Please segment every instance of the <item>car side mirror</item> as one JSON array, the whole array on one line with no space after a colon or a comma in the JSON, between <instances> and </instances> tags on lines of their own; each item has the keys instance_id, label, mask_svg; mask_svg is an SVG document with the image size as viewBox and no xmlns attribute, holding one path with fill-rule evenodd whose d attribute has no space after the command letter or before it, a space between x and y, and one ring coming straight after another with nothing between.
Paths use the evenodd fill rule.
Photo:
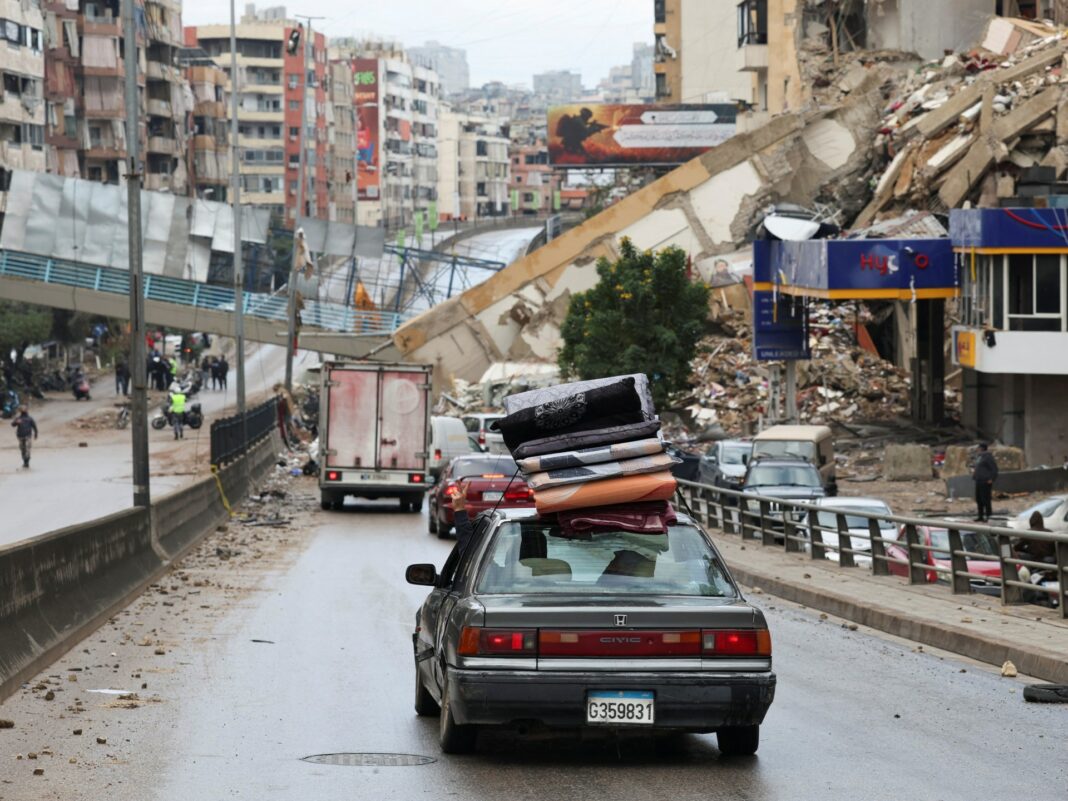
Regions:
<instances>
[{"instance_id":1,"label":"car side mirror","mask_svg":"<svg viewBox=\"0 0 1068 801\"><path fill-rule=\"evenodd\" d=\"M413 585L430 586L436 586L438 576L436 568L433 564L412 564L407 567L405 574L405 578L408 583Z\"/></svg>"}]
</instances>

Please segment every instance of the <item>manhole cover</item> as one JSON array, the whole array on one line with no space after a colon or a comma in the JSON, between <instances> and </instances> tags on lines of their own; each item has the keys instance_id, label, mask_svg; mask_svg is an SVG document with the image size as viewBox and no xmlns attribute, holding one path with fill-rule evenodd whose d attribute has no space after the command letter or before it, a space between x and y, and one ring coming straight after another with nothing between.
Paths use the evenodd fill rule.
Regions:
<instances>
[{"instance_id":1,"label":"manhole cover","mask_svg":"<svg viewBox=\"0 0 1068 801\"><path fill-rule=\"evenodd\" d=\"M318 764L355 767L395 767L418 766L433 763L435 759L425 756L409 754L385 753L336 753L313 755L302 758L302 760Z\"/></svg>"}]
</instances>

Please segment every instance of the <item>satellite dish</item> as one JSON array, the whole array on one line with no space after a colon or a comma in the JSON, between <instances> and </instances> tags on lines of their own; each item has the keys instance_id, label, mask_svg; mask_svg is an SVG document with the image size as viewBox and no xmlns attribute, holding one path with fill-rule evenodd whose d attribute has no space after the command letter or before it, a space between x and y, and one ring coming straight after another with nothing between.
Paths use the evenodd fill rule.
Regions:
<instances>
[{"instance_id":1,"label":"satellite dish","mask_svg":"<svg viewBox=\"0 0 1068 801\"><path fill-rule=\"evenodd\" d=\"M820 223L807 219L801 219L794 217L770 215L764 219L764 226L769 233L781 240L792 241L803 241L810 240L820 229Z\"/></svg>"}]
</instances>

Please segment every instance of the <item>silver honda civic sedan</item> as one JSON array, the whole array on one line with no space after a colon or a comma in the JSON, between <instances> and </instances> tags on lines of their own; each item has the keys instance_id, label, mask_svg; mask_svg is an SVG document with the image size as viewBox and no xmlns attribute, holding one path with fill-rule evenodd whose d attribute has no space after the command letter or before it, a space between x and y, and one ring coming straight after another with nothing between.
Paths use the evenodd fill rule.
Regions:
<instances>
[{"instance_id":1,"label":"silver honda civic sedan","mask_svg":"<svg viewBox=\"0 0 1068 801\"><path fill-rule=\"evenodd\" d=\"M716 732L722 754L750 755L759 747L759 728L774 697L770 634L763 613L744 599L707 533L683 514L665 533L596 530L565 535L554 517L542 519L527 510L479 515L467 546L457 545L439 574L433 564L410 565L405 576L410 583L434 587L418 612L413 637L415 664L415 708L418 715L440 715L440 745L446 754L472 751L479 727L590 729L666 732Z\"/></svg>"}]
</instances>

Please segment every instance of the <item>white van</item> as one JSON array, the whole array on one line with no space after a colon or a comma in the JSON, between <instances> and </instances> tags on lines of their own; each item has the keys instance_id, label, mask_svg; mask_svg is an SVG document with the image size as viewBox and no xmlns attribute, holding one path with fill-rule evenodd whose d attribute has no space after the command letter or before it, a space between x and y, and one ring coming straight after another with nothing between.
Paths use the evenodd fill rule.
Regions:
<instances>
[{"instance_id":1,"label":"white van","mask_svg":"<svg viewBox=\"0 0 1068 801\"><path fill-rule=\"evenodd\" d=\"M824 488L829 496L837 495L837 486L833 440L833 433L829 427L814 425L775 425L754 436L751 462L760 459L802 459L811 463L819 470Z\"/></svg>"},{"instance_id":2,"label":"white van","mask_svg":"<svg viewBox=\"0 0 1068 801\"><path fill-rule=\"evenodd\" d=\"M429 472L437 479L440 475L441 471L453 457L481 451L472 441L464 421L459 418L444 416L431 416L430 456L428 463Z\"/></svg>"}]
</instances>

